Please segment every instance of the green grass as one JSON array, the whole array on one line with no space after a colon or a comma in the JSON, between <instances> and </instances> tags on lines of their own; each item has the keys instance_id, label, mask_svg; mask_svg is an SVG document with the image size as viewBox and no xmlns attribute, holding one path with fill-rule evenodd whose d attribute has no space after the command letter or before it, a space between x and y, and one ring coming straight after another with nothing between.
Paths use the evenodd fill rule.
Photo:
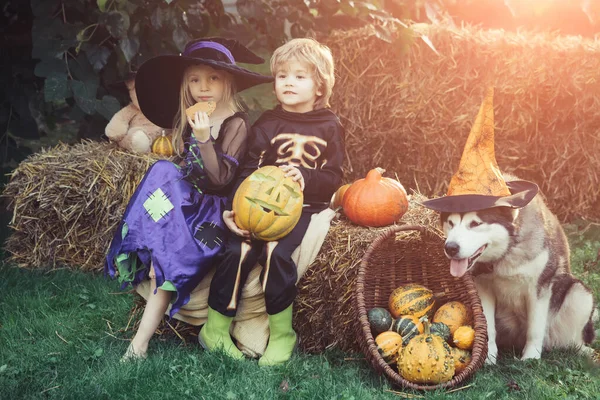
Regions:
<instances>
[{"instance_id":1,"label":"green grass","mask_svg":"<svg viewBox=\"0 0 600 400\"><path fill-rule=\"evenodd\" d=\"M119 292L117 283L100 276L65 269L52 271L31 271L2 264L0 273L0 399L32 399L43 398L76 399L202 399L397 399L387 381L373 372L359 354L349 354L333 351L320 355L296 354L287 365L276 368L260 368L255 361L235 362L222 355L203 352L193 340L185 344L173 334L151 341L149 358L145 362L121 364L119 359L132 335L130 314L135 294ZM544 355L542 360L523 362L516 360L513 355L505 354L497 366L482 368L469 383L469 388L453 393L425 393L426 399L600 399L600 371L586 360L568 351L554 351ZM600 242L573 235L573 266L578 276L593 288L596 298L600 298L600 266L596 259Z\"/></svg>"}]
</instances>

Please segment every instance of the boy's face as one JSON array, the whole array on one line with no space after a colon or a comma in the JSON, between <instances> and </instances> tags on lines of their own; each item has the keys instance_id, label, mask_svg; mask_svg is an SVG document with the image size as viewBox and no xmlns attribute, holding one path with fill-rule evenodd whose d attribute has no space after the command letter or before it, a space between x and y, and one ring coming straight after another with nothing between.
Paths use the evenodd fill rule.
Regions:
<instances>
[{"instance_id":1,"label":"boy's face","mask_svg":"<svg viewBox=\"0 0 600 400\"><path fill-rule=\"evenodd\" d=\"M321 90L317 87L310 68L306 63L292 59L288 62L279 66L276 72L275 79L275 91L277 99L281 104L283 109L290 112L301 113L305 113L313 110L317 97L322 95Z\"/></svg>"}]
</instances>

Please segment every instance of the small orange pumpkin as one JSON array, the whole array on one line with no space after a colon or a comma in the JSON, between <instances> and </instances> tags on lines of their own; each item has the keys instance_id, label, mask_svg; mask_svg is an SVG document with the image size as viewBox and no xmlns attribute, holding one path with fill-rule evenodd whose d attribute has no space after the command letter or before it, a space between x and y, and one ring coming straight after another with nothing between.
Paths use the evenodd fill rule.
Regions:
<instances>
[{"instance_id":1,"label":"small orange pumpkin","mask_svg":"<svg viewBox=\"0 0 600 400\"><path fill-rule=\"evenodd\" d=\"M171 135L165 135L165 131L163 129L162 135L155 140L152 145L152 152L155 154L164 156L168 157L173 156L174 150L171 139Z\"/></svg>"},{"instance_id":2,"label":"small orange pumpkin","mask_svg":"<svg viewBox=\"0 0 600 400\"><path fill-rule=\"evenodd\" d=\"M353 222L361 226L379 227L392 224L397 221L405 214L408 209L408 201L406 191L399 181L381 176L385 170L379 168L370 170L365 179L360 179L353 183L347 190L344 195L342 204L345 215Z\"/></svg>"}]
</instances>

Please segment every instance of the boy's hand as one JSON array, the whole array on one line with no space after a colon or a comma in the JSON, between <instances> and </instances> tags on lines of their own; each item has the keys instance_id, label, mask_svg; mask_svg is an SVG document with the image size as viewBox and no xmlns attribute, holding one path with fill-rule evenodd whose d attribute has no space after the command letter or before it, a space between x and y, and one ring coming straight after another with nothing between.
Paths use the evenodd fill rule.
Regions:
<instances>
[{"instance_id":1,"label":"boy's hand","mask_svg":"<svg viewBox=\"0 0 600 400\"><path fill-rule=\"evenodd\" d=\"M198 111L194 115L193 119L188 116L188 123L189 123L194 135L199 142L205 142L209 140L210 136L210 122L209 117L207 113Z\"/></svg>"},{"instance_id":2,"label":"boy's hand","mask_svg":"<svg viewBox=\"0 0 600 400\"><path fill-rule=\"evenodd\" d=\"M223 212L223 219L225 224L229 229L232 232L241 237L248 239L250 239L250 233L249 231L240 229L235 222L234 219L235 214L234 211L229 211L227 210Z\"/></svg>"},{"instance_id":3,"label":"boy's hand","mask_svg":"<svg viewBox=\"0 0 600 400\"><path fill-rule=\"evenodd\" d=\"M293 166L287 165L280 165L279 168L283 170L285 172L285 176L287 177L291 177L294 182L297 182L300 186L301 191L303 191L305 186L304 178L303 177L299 169Z\"/></svg>"}]
</instances>

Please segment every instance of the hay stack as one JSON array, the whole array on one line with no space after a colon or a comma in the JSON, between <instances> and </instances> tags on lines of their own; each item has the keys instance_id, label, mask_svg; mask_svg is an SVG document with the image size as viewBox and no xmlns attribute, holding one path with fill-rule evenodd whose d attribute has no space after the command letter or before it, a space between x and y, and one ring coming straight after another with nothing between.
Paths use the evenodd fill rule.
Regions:
<instances>
[{"instance_id":1,"label":"hay stack","mask_svg":"<svg viewBox=\"0 0 600 400\"><path fill-rule=\"evenodd\" d=\"M381 41L371 28L335 33L325 41L335 54L337 77L332 103L346 130L349 179L361 178L374 166L384 167L392 176L395 172L403 184L430 197L444 194L448 183L457 166L467 137L488 85L495 85L496 156L501 169L539 184L552 209L563 222L578 216L600 221L600 63L600 41L545 33L486 31L470 27L455 29L440 26L414 25L415 29L428 35L440 55L435 54L421 39L409 37L408 31L398 32L392 44Z\"/></svg>"},{"instance_id":2,"label":"hay stack","mask_svg":"<svg viewBox=\"0 0 600 400\"><path fill-rule=\"evenodd\" d=\"M21 266L32 267L56 266L64 264L84 270L102 270L105 254L113 234L123 214L128 201L148 167L160 158L154 155L136 155L121 150L115 145L105 143L86 142L72 146L63 144L28 157L12 173L11 179L2 196L8 198L13 215L9 226L15 231L7 240L5 248L11 255L9 260Z\"/></svg>"}]
</instances>

